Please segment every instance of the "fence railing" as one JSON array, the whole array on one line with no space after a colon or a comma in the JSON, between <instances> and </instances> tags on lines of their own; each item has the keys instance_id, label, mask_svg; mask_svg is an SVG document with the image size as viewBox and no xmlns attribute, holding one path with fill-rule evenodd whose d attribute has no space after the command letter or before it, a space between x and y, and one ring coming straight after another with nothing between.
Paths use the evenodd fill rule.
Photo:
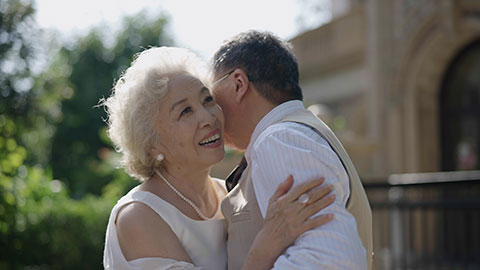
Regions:
<instances>
[{"instance_id":1,"label":"fence railing","mask_svg":"<svg viewBox=\"0 0 480 270\"><path fill-rule=\"evenodd\" d=\"M461 172L447 172L391 175L386 183L374 183L366 184L365 188L370 202L373 214L375 265L376 270L406 269L431 270L480 269L480 171L463 171Z\"/></svg>"}]
</instances>

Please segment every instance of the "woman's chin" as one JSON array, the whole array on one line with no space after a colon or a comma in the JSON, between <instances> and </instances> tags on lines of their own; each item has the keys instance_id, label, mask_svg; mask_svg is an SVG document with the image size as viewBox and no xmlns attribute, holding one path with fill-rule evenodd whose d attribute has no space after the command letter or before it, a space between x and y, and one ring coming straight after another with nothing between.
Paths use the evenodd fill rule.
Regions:
<instances>
[{"instance_id":1,"label":"woman's chin","mask_svg":"<svg viewBox=\"0 0 480 270\"><path fill-rule=\"evenodd\" d=\"M223 161L225 157L225 151L223 150L222 149L221 153L218 154L218 156L216 156L216 159L214 161L213 167L214 166Z\"/></svg>"},{"instance_id":2,"label":"woman's chin","mask_svg":"<svg viewBox=\"0 0 480 270\"><path fill-rule=\"evenodd\" d=\"M209 163L209 167L211 167L215 166L224 160L225 156L225 152L226 151L222 150L214 156L213 156L207 160L204 161L207 161Z\"/></svg>"}]
</instances>

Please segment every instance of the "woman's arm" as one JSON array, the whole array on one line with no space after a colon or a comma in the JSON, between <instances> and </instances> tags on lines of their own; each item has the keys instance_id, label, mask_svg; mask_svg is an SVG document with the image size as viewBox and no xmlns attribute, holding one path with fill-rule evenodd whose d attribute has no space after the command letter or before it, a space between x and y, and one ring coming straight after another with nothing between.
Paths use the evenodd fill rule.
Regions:
<instances>
[{"instance_id":1,"label":"woman's arm","mask_svg":"<svg viewBox=\"0 0 480 270\"><path fill-rule=\"evenodd\" d=\"M116 222L116 227L119 243L124 256L129 261L140 258L159 257L172 259L192 263L191 259L188 255L175 234L168 225L158 214L145 204L138 202L134 202L127 205L119 211Z\"/></svg>"},{"instance_id":2,"label":"woman's arm","mask_svg":"<svg viewBox=\"0 0 480 270\"><path fill-rule=\"evenodd\" d=\"M291 190L293 183L293 177L289 176L284 182L279 185L269 201L268 207L263 226L261 230L257 235L244 264L242 269L254 270L255 269L271 269L275 261L283 252L290 245L304 232L327 223L333 219L333 214L326 214L310 219L309 218L335 201L335 195L330 193L334 187L330 185L322 185L324 178L309 181L301 184ZM302 203L297 200L304 193L309 194L309 199L307 203Z\"/></svg>"}]
</instances>

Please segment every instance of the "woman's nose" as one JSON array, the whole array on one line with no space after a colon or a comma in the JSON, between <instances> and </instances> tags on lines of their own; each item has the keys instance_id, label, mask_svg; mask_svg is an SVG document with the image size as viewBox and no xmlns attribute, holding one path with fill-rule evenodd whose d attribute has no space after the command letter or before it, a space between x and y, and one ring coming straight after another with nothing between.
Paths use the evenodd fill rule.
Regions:
<instances>
[{"instance_id":1,"label":"woman's nose","mask_svg":"<svg viewBox=\"0 0 480 270\"><path fill-rule=\"evenodd\" d=\"M209 126L214 125L215 121L216 121L216 117L213 111L208 108L205 108L201 111L203 111L202 116L202 126Z\"/></svg>"}]
</instances>

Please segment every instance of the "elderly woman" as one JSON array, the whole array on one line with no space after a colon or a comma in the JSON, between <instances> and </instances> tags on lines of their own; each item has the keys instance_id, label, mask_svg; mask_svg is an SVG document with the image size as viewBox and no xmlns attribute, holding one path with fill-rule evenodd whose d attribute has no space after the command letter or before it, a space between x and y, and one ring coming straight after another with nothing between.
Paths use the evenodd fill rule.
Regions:
<instances>
[{"instance_id":1,"label":"elderly woman","mask_svg":"<svg viewBox=\"0 0 480 270\"><path fill-rule=\"evenodd\" d=\"M226 269L225 225L219 206L226 193L224 182L209 176L210 169L224 158L223 135L224 117L222 111L210 94L205 82L199 59L185 49L161 47L148 49L140 54L115 85L112 95L104 103L109 115L109 127L108 134L123 157L122 165L131 176L140 180L140 184L119 200L112 210L107 229L104 256L104 268L112 269ZM315 213L333 201L333 197L328 195L332 188L328 186L317 188L324 180L313 180L290 190L293 181L290 177L279 186L271 199L263 228L257 238L243 269L270 269L276 259L301 233L331 220L331 214L309 219ZM303 203L297 199L305 192L309 193L310 203Z\"/></svg>"}]
</instances>

